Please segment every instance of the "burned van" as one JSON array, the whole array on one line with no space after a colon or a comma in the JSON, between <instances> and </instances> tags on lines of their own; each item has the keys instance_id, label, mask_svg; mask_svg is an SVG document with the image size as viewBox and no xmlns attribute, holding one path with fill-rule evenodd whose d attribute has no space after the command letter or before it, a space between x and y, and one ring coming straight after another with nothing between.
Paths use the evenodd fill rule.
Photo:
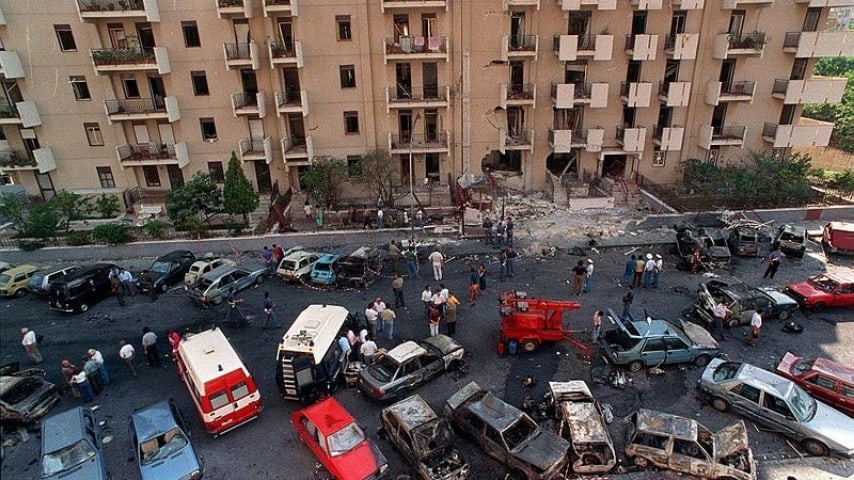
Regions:
<instances>
[{"instance_id":1,"label":"burned van","mask_svg":"<svg viewBox=\"0 0 854 480\"><path fill-rule=\"evenodd\" d=\"M355 288L367 288L378 278L382 270L383 264L383 256L376 248L370 247L361 247L346 257L341 259L338 264L338 284L344 287Z\"/></svg>"}]
</instances>

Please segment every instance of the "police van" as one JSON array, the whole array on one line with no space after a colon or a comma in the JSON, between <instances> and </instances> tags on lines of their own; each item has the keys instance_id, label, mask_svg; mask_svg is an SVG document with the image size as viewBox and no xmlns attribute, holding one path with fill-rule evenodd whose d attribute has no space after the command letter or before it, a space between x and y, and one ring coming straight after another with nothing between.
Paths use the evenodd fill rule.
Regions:
<instances>
[{"instance_id":1,"label":"police van","mask_svg":"<svg viewBox=\"0 0 854 480\"><path fill-rule=\"evenodd\" d=\"M339 378L346 367L347 355L339 345L340 332L353 320L346 307L330 305L310 305L300 313L279 344L276 359L276 378L281 394L285 399L298 400L304 404L310 404L322 397L331 394L337 389Z\"/></svg>"},{"instance_id":2,"label":"police van","mask_svg":"<svg viewBox=\"0 0 854 480\"><path fill-rule=\"evenodd\" d=\"M206 431L211 434L220 435L256 418L263 409L262 400L254 380L242 360L219 328L215 328L189 337L179 343L176 357L178 373L189 391Z\"/></svg>"}]
</instances>

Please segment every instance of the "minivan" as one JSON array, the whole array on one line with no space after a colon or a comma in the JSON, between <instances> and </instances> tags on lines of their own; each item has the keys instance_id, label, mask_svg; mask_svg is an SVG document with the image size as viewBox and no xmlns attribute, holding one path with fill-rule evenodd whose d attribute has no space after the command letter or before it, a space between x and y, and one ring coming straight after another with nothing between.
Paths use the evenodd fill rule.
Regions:
<instances>
[{"instance_id":1,"label":"minivan","mask_svg":"<svg viewBox=\"0 0 854 480\"><path fill-rule=\"evenodd\" d=\"M376 248L370 247L360 247L345 258L341 259L338 265L338 283L342 286L353 288L368 288L379 276L383 267L383 256Z\"/></svg>"},{"instance_id":2,"label":"minivan","mask_svg":"<svg viewBox=\"0 0 854 480\"><path fill-rule=\"evenodd\" d=\"M807 233L804 227L785 224L780 226L776 235L772 243L772 249L775 250L779 247L784 254L799 258L803 258L806 249L807 237Z\"/></svg>"},{"instance_id":3,"label":"minivan","mask_svg":"<svg viewBox=\"0 0 854 480\"><path fill-rule=\"evenodd\" d=\"M4 272L0 276L0 297L14 296L19 297L24 296L28 291L29 280L38 270L37 266L29 265L20 265Z\"/></svg>"},{"instance_id":4,"label":"minivan","mask_svg":"<svg viewBox=\"0 0 854 480\"><path fill-rule=\"evenodd\" d=\"M52 282L60 279L66 275L74 272L80 269L80 266L74 265L75 266L57 267L53 267L41 270L35 273L30 279L28 287L29 291L40 296L46 296L48 293L49 287Z\"/></svg>"},{"instance_id":5,"label":"minivan","mask_svg":"<svg viewBox=\"0 0 854 480\"><path fill-rule=\"evenodd\" d=\"M823 227L822 243L828 252L842 254L854 254L854 223L838 222L830 222Z\"/></svg>"},{"instance_id":6,"label":"minivan","mask_svg":"<svg viewBox=\"0 0 854 480\"><path fill-rule=\"evenodd\" d=\"M111 291L109 272L117 266L106 263L100 263L82 268L51 283L49 287L48 296L50 308L68 312L82 313L87 311L92 304L96 303L110 295Z\"/></svg>"},{"instance_id":7,"label":"minivan","mask_svg":"<svg viewBox=\"0 0 854 480\"><path fill-rule=\"evenodd\" d=\"M105 480L111 478L107 472L102 450L103 446L98 424L91 410L78 407L45 419L42 423L41 447L42 479L85 480Z\"/></svg>"}]
</instances>

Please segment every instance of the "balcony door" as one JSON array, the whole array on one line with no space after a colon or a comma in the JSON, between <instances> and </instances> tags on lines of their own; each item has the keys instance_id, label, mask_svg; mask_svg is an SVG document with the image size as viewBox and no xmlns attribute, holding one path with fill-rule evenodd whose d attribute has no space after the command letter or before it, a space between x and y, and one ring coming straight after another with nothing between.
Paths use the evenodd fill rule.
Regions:
<instances>
[{"instance_id":1,"label":"balcony door","mask_svg":"<svg viewBox=\"0 0 854 480\"><path fill-rule=\"evenodd\" d=\"M133 124L133 129L135 140L137 145L150 145L151 141L147 127L145 124Z\"/></svg>"},{"instance_id":2,"label":"balcony door","mask_svg":"<svg viewBox=\"0 0 854 480\"><path fill-rule=\"evenodd\" d=\"M436 24L436 13L426 13L421 16L422 37L429 37L436 36L435 26Z\"/></svg>"},{"instance_id":3,"label":"balcony door","mask_svg":"<svg viewBox=\"0 0 854 480\"><path fill-rule=\"evenodd\" d=\"M258 92L257 80L255 71L250 68L240 70L242 88L245 98L246 105L256 105L256 95Z\"/></svg>"},{"instance_id":4,"label":"balcony door","mask_svg":"<svg viewBox=\"0 0 854 480\"><path fill-rule=\"evenodd\" d=\"M412 111L408 110L400 110L398 113L398 119L399 135L401 143L410 143L412 139L413 117Z\"/></svg>"},{"instance_id":5,"label":"balcony door","mask_svg":"<svg viewBox=\"0 0 854 480\"><path fill-rule=\"evenodd\" d=\"M424 113L425 120L424 127L424 132L427 142L435 142L439 140L440 120L437 109L427 109Z\"/></svg>"},{"instance_id":6,"label":"balcony door","mask_svg":"<svg viewBox=\"0 0 854 480\"><path fill-rule=\"evenodd\" d=\"M394 38L395 42L399 42L401 37L410 37L409 16L406 14L396 14L393 16L393 20Z\"/></svg>"},{"instance_id":7,"label":"balcony door","mask_svg":"<svg viewBox=\"0 0 854 480\"><path fill-rule=\"evenodd\" d=\"M302 115L303 114L293 113L288 115L288 129L289 129L291 145L296 146L302 146L306 145L305 138L304 122Z\"/></svg>"},{"instance_id":8,"label":"balcony door","mask_svg":"<svg viewBox=\"0 0 854 480\"><path fill-rule=\"evenodd\" d=\"M686 15L686 11L682 10L675 10L671 18L670 30L669 31L670 35L674 35L681 34L685 32Z\"/></svg>"},{"instance_id":9,"label":"balcony door","mask_svg":"<svg viewBox=\"0 0 854 480\"><path fill-rule=\"evenodd\" d=\"M422 81L425 98L439 98L438 85L438 68L436 63L432 62L427 62L422 64Z\"/></svg>"},{"instance_id":10,"label":"balcony door","mask_svg":"<svg viewBox=\"0 0 854 480\"><path fill-rule=\"evenodd\" d=\"M411 65L408 63L397 63L395 66L396 90L397 98L401 99L412 98Z\"/></svg>"},{"instance_id":11,"label":"balcony door","mask_svg":"<svg viewBox=\"0 0 854 480\"><path fill-rule=\"evenodd\" d=\"M564 83L569 84L581 84L585 83L587 67L587 63L582 61L580 62L567 62L565 68Z\"/></svg>"},{"instance_id":12,"label":"balcony door","mask_svg":"<svg viewBox=\"0 0 854 480\"><path fill-rule=\"evenodd\" d=\"M516 93L521 93L524 88L524 62L520 61L512 61L510 64L510 88L511 92Z\"/></svg>"},{"instance_id":13,"label":"balcony door","mask_svg":"<svg viewBox=\"0 0 854 480\"><path fill-rule=\"evenodd\" d=\"M139 46L142 50L151 51L156 46L155 39L151 25L148 22L136 23L136 28Z\"/></svg>"},{"instance_id":14,"label":"balcony door","mask_svg":"<svg viewBox=\"0 0 854 480\"><path fill-rule=\"evenodd\" d=\"M822 8L818 7L819 8L808 8L805 19L802 29L803 32L814 32L818 31Z\"/></svg>"},{"instance_id":15,"label":"balcony door","mask_svg":"<svg viewBox=\"0 0 854 480\"><path fill-rule=\"evenodd\" d=\"M235 43L247 45L246 49L248 49L248 45L251 39L250 27L249 26L248 19L233 19L233 27L235 38ZM247 50L246 55L248 58L248 52Z\"/></svg>"},{"instance_id":16,"label":"balcony door","mask_svg":"<svg viewBox=\"0 0 854 480\"><path fill-rule=\"evenodd\" d=\"M525 25L525 12L511 12L510 39L510 47L516 49L520 48L524 45Z\"/></svg>"},{"instance_id":17,"label":"balcony door","mask_svg":"<svg viewBox=\"0 0 854 480\"><path fill-rule=\"evenodd\" d=\"M163 145L170 146L175 144L174 132L171 124L166 123L158 124L158 130L161 144Z\"/></svg>"},{"instance_id":18,"label":"balcony door","mask_svg":"<svg viewBox=\"0 0 854 480\"><path fill-rule=\"evenodd\" d=\"M573 11L569 13L567 35L587 35L591 16L589 12Z\"/></svg>"},{"instance_id":19,"label":"balcony door","mask_svg":"<svg viewBox=\"0 0 854 480\"><path fill-rule=\"evenodd\" d=\"M166 165L169 180L172 190L183 187L185 183L182 171L177 165L173 164Z\"/></svg>"},{"instance_id":20,"label":"balcony door","mask_svg":"<svg viewBox=\"0 0 854 480\"><path fill-rule=\"evenodd\" d=\"M632 35L636 35L645 34L646 27L647 21L647 15L645 11L637 11L633 13L632 22Z\"/></svg>"},{"instance_id":21,"label":"balcony door","mask_svg":"<svg viewBox=\"0 0 854 480\"><path fill-rule=\"evenodd\" d=\"M300 100L300 91L301 89L298 71L297 67L286 67L282 68L285 97L285 101L289 104L294 103L298 103Z\"/></svg>"},{"instance_id":22,"label":"balcony door","mask_svg":"<svg viewBox=\"0 0 854 480\"><path fill-rule=\"evenodd\" d=\"M36 170L35 175L40 191L42 198L47 201L54 197L56 192L51 178L49 173L41 173Z\"/></svg>"},{"instance_id":23,"label":"balcony door","mask_svg":"<svg viewBox=\"0 0 854 480\"><path fill-rule=\"evenodd\" d=\"M736 59L727 59L722 61L720 74L719 81L723 83L723 91L728 91L733 81L736 64Z\"/></svg>"},{"instance_id":24,"label":"balcony door","mask_svg":"<svg viewBox=\"0 0 854 480\"><path fill-rule=\"evenodd\" d=\"M253 144L253 150L257 149L256 148L256 144L263 143L264 138L265 138L263 122L260 118L250 118L248 121L249 126L250 138Z\"/></svg>"},{"instance_id":25,"label":"balcony door","mask_svg":"<svg viewBox=\"0 0 854 480\"><path fill-rule=\"evenodd\" d=\"M288 17L278 19L278 24L280 36L286 51L292 51L294 43L293 30L293 26L292 19Z\"/></svg>"},{"instance_id":26,"label":"balcony door","mask_svg":"<svg viewBox=\"0 0 854 480\"><path fill-rule=\"evenodd\" d=\"M525 124L525 112L523 108L517 107L508 107L507 112L508 134L511 137L517 137L523 134Z\"/></svg>"},{"instance_id":27,"label":"balcony door","mask_svg":"<svg viewBox=\"0 0 854 480\"><path fill-rule=\"evenodd\" d=\"M149 86L154 104L157 109L165 109L165 100L166 94L163 79L159 76L152 75L148 77Z\"/></svg>"},{"instance_id":28,"label":"balcony door","mask_svg":"<svg viewBox=\"0 0 854 480\"><path fill-rule=\"evenodd\" d=\"M255 172L257 188L259 193L268 193L272 191L272 183L269 165L265 161L262 160L258 161L253 161Z\"/></svg>"},{"instance_id":29,"label":"balcony door","mask_svg":"<svg viewBox=\"0 0 854 480\"><path fill-rule=\"evenodd\" d=\"M129 47L126 33L122 24L118 23L108 23L107 27L112 49L125 49Z\"/></svg>"},{"instance_id":30,"label":"balcony door","mask_svg":"<svg viewBox=\"0 0 854 480\"><path fill-rule=\"evenodd\" d=\"M742 34L745 18L745 10L733 10L729 20L728 33L733 34Z\"/></svg>"}]
</instances>

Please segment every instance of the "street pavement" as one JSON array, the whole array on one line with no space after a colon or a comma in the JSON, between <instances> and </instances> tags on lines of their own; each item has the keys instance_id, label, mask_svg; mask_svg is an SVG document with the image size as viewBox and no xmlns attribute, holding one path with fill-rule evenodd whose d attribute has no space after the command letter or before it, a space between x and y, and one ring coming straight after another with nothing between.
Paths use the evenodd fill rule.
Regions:
<instances>
[{"instance_id":1,"label":"street pavement","mask_svg":"<svg viewBox=\"0 0 854 480\"><path fill-rule=\"evenodd\" d=\"M358 313L377 295L392 300L388 264L383 278L366 291L324 290L304 285L287 285L275 279L244 293L243 309L255 318L249 329L225 331L257 380L266 405L259 419L216 439L206 435L192 408L192 401L167 357L161 369L138 364L139 376L134 379L117 357L119 340L126 339L140 350L141 328L148 326L159 335L160 352L168 353L167 330L189 328L196 332L212 320L221 320L225 314L224 306L205 310L193 304L179 288L153 303L146 297L127 298L129 306L122 308L110 297L79 316L49 311L43 301L32 296L0 302L0 362L27 361L20 343L19 328L26 326L47 337L42 347L48 379L61 385L59 365L63 357L77 363L88 348L99 348L106 357L113 383L96 399L97 415L111 439L104 451L114 480L138 479L127 431L127 418L133 410L167 397L174 397L193 427L193 441L206 464L206 479L323 479L313 455L299 442L290 425L290 415L301 406L280 399L274 382L275 350L282 331L260 330L262 293L269 291L286 327L307 304L338 304ZM618 283L631 247L616 244L588 250L580 257L558 248L554 256L525 255L517 260L515 276L504 283L498 281L497 251L476 240L457 240L447 237L434 239L449 258L443 282L463 301L467 295L470 265L485 264L489 275L486 296L459 306L457 339L466 349L469 368L464 376L446 374L415 390L439 412L449 395L472 380L518 406L526 397L541 398L549 380L586 379L598 399L610 405L616 417L610 428L618 453L626 443L625 417L641 406L693 418L716 431L740 419L735 415L718 412L698 402L693 390L702 370L691 366L665 367L662 375L644 371L628 375L630 382L623 390L612 387L604 380L611 371L594 346L591 365L582 361L577 351L564 343L542 345L536 353L498 356L499 328L496 294L505 289L523 289L532 297L578 300L583 308L566 316L567 327L589 333L592 314L599 309L619 309L623 289ZM635 253L661 253L666 260L661 289L637 291L634 312L674 319L693 303L698 282L714 278L767 285L783 285L827 268L851 268L850 259L832 258L829 266L814 244L805 260L786 260L773 283L761 280L764 263L759 259L735 259L729 270L717 270L712 277L678 272L669 246L652 239ZM757 347L748 347L744 341L747 327L735 328L721 348L729 357L772 369L786 351L827 357L854 366L854 352L848 347L854 339L854 312L847 308L816 313L798 312L793 318L806 327L800 336L782 332L779 321L767 320ZM751 444L760 466L759 479L777 480L792 476L800 480L850 478L854 473L850 459L802 459L784 438L748 423ZM379 338L379 346L389 348L406 338L422 338L429 332L417 302L424 285L438 285L424 264L418 278L406 278L405 295L408 309L398 309L394 341ZM35 429L25 443L17 432L4 430L3 478L24 479L39 478L39 434ZM403 460L388 443L376 437L381 406L360 395L356 389L342 389L334 396L346 406L390 460L392 477L410 472ZM363 243L379 245L410 232L374 232L363 234L280 237L284 248L297 244L346 254ZM459 443L472 465L474 479L504 479L505 468L463 438ZM573 298L566 283L571 266L589 256L596 264L593 292ZM638 471L621 457L620 467L606 478L656 479L689 478L668 472ZM147 266L152 259L120 258L115 262L138 269ZM260 251L231 254L240 263L257 263ZM52 414L76 406L79 401L65 395ZM529 375L538 380L533 387L522 387L522 379ZM111 258L110 249L100 249L101 260ZM644 239L632 236L632 242L643 244Z\"/></svg>"}]
</instances>

